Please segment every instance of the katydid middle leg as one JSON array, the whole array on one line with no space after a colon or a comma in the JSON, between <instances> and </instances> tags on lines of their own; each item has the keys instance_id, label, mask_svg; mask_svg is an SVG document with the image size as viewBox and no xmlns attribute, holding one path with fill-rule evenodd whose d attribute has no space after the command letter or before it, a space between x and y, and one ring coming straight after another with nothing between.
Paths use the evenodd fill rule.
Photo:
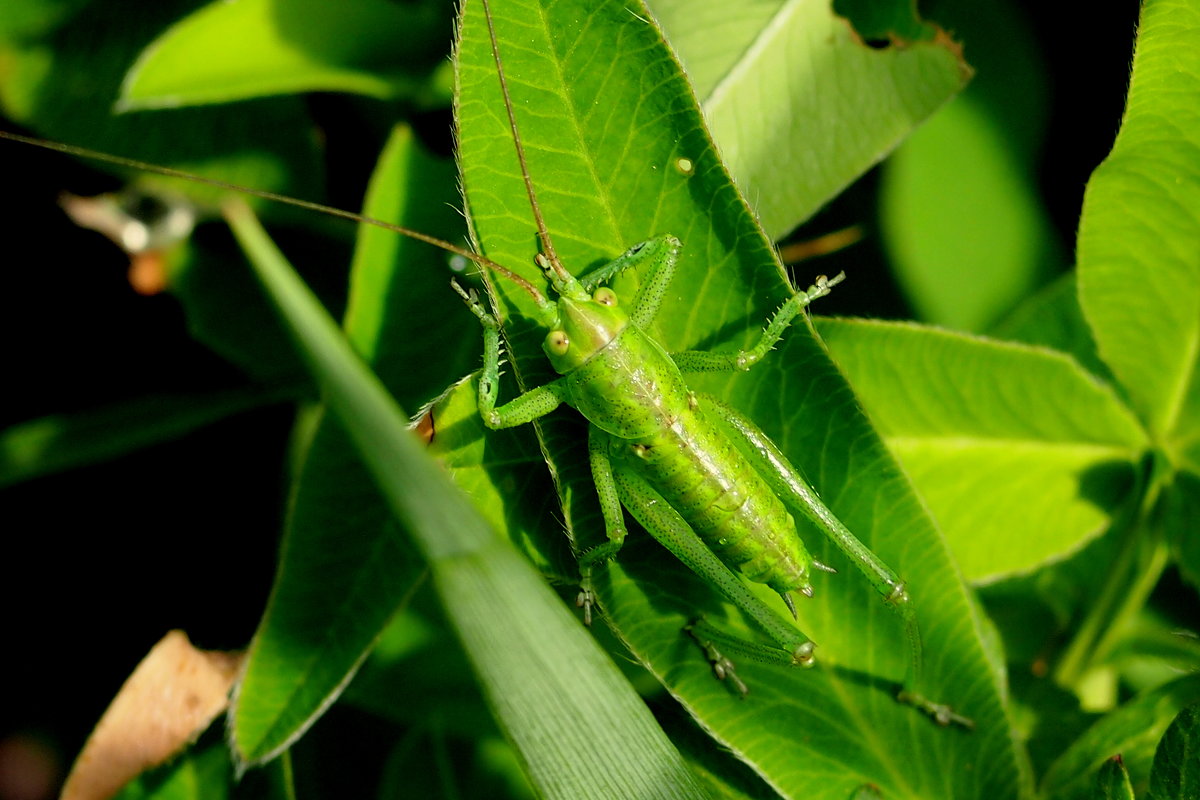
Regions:
<instances>
[{"instance_id":1,"label":"katydid middle leg","mask_svg":"<svg viewBox=\"0 0 1200 800\"><path fill-rule=\"evenodd\" d=\"M797 316L812 302L829 294L832 287L844 279L844 272L832 278L821 277L808 290L792 295L772 316L754 347L733 353L702 351L686 351L670 355L682 372L747 371L768 354Z\"/></svg>"},{"instance_id":2,"label":"katydid middle leg","mask_svg":"<svg viewBox=\"0 0 1200 800\"><path fill-rule=\"evenodd\" d=\"M627 532L624 522L624 516L609 454L610 437L596 426L590 424L588 442L590 466L606 530L607 541L580 554L579 559L581 578L580 592L577 599L577 606L583 609L585 624L591 625L592 615L591 611L595 601L592 585L592 574L596 564L602 564L614 556L622 546Z\"/></svg>"}]
</instances>

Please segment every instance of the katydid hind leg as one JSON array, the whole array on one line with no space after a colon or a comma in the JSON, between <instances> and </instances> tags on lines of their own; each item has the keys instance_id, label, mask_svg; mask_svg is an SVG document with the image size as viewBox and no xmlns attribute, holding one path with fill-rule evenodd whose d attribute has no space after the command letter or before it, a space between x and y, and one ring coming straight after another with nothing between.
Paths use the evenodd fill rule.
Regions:
<instances>
[{"instance_id":1,"label":"katydid hind leg","mask_svg":"<svg viewBox=\"0 0 1200 800\"><path fill-rule=\"evenodd\" d=\"M621 502L647 531L683 563L704 580L718 589L774 642L774 648L738 640L734 637L717 633L711 626L693 621L692 628L703 631L703 637L707 642L720 641L723 648L749 656L755 660L770 663L809 666L814 663L814 643L750 590L742 579L720 560L670 504L641 477L632 471L618 467L614 476ZM697 634L692 634L709 655L709 649Z\"/></svg>"},{"instance_id":2,"label":"katydid hind leg","mask_svg":"<svg viewBox=\"0 0 1200 800\"><path fill-rule=\"evenodd\" d=\"M700 407L738 441L751 464L785 503L811 521L863 574L882 597L886 605L895 611L903 624L909 653L909 664L897 699L928 714L941 724L956 724L972 728L971 720L957 714L948 706L928 700L916 690L922 676L922 645L915 607L900 576L862 542L838 519L776 445L744 414L710 396L697 394Z\"/></svg>"}]
</instances>

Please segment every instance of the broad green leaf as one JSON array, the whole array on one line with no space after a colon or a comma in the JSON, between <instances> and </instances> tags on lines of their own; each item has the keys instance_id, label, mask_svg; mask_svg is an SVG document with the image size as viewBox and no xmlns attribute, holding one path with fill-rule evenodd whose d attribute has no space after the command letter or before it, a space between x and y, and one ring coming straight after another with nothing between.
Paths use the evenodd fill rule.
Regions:
<instances>
[{"instance_id":1,"label":"broad green leaf","mask_svg":"<svg viewBox=\"0 0 1200 800\"><path fill-rule=\"evenodd\" d=\"M437 34L447 23L443 10L430 3L400 5L382 0L343 0L335 5L319 0L240 0L236 2L213 2L173 25L145 50L122 84L120 107L124 110L183 107L310 91L341 91L383 98L415 93L423 84L419 69L434 65L441 56Z\"/></svg>"},{"instance_id":2,"label":"broad green leaf","mask_svg":"<svg viewBox=\"0 0 1200 800\"><path fill-rule=\"evenodd\" d=\"M1022 20L1020 8L1002 0L978 0L969 4L944 4L937 9L938 21L967 45L976 76L968 87L904 142L883 166L881 190L881 233L898 280L920 320L980 332L1034 288L1038 280L1062 263L1055 237L1039 198L1036 182L1037 146L1045 113L1045 67Z\"/></svg>"},{"instance_id":3,"label":"broad green leaf","mask_svg":"<svg viewBox=\"0 0 1200 800\"><path fill-rule=\"evenodd\" d=\"M628 796L679 798L703 796L698 784L632 688L554 596L528 563L489 527L414 438L401 411L382 384L355 353L334 322L286 261L244 204L232 204L226 215L324 392L395 517L423 554L448 617L465 646L496 716L522 756L532 784L546 797L574 798ZM538 678L530 680L531 664Z\"/></svg>"},{"instance_id":4,"label":"broad green leaf","mask_svg":"<svg viewBox=\"0 0 1200 800\"><path fill-rule=\"evenodd\" d=\"M319 200L322 172L314 126L304 103L299 98L274 98L236 107L174 110L163 114L114 114L121 79L140 51L161 31L196 4L166 1L141 7L134 15L99 2L84 5L40 38L16 37L0 41L0 100L7 115L39 134L56 140L259 189ZM298 367L283 335L269 315L260 291L242 266L228 266L234 248L202 231L190 242L171 255L171 288L184 304L193 335L257 379L274 382L294 380ZM156 190L180 193L204 203L213 203L224 191L123 169L118 172Z\"/></svg>"},{"instance_id":5,"label":"broad green leaf","mask_svg":"<svg viewBox=\"0 0 1200 800\"><path fill-rule=\"evenodd\" d=\"M187 242L174 254L168 269L169 278L168 291L182 304L190 335L239 369L254 381L265 384L303 382L303 370L285 331L271 315L270 303L251 272L238 261L236 251L225 237L216 241L200 234L195 242ZM315 251L314 242L306 238L308 255ZM304 265L306 273L313 274L315 264L309 262ZM327 258L336 260L338 254L327 248Z\"/></svg>"},{"instance_id":6,"label":"broad green leaf","mask_svg":"<svg viewBox=\"0 0 1200 800\"><path fill-rule=\"evenodd\" d=\"M381 633L370 655L352 681L340 701L401 724L408 730L436 732L441 735L465 740L500 733L487 706L466 655L445 618L438 610L436 596L426 582L392 619Z\"/></svg>"},{"instance_id":7,"label":"broad green leaf","mask_svg":"<svg viewBox=\"0 0 1200 800\"><path fill-rule=\"evenodd\" d=\"M401 724L403 732L383 767L377 798L439 797L530 797L532 791L512 747L504 740L483 698L469 661L443 615L437 611L437 598L426 583L409 604L393 618L340 701Z\"/></svg>"},{"instance_id":8,"label":"broad green leaf","mask_svg":"<svg viewBox=\"0 0 1200 800\"><path fill-rule=\"evenodd\" d=\"M1172 450L1177 434L1194 436L1200 428L1200 382L1196 363L1200 352L1200 86L1200 51L1193 45L1200 33L1200 8L1181 0L1152 0L1143 6L1129 95L1124 120L1111 154L1095 171L1087 187L1078 244L1080 302L1095 335L1099 350L1153 436Z\"/></svg>"},{"instance_id":9,"label":"broad green leaf","mask_svg":"<svg viewBox=\"0 0 1200 800\"><path fill-rule=\"evenodd\" d=\"M501 531L552 581L569 585L578 580L577 568L567 540L558 526L547 523L559 513L553 488L547 473L545 459L531 430L518 428L496 431L486 429L478 412L477 376L473 374L451 387L424 411L423 425L427 422L433 432L428 451L453 474L456 484L471 496L481 514L496 530ZM512 498L522 498L521 502L515 505ZM472 350L477 341L470 336Z\"/></svg>"},{"instance_id":10,"label":"broad green leaf","mask_svg":"<svg viewBox=\"0 0 1200 800\"><path fill-rule=\"evenodd\" d=\"M1144 785L1159 739L1181 709L1200 700L1200 676L1190 675L1140 695L1098 721L1065 752L1042 777L1040 791L1043 796L1063 799L1088 797L1096 773L1106 760L1117 754L1121 754L1134 785Z\"/></svg>"},{"instance_id":11,"label":"broad green leaf","mask_svg":"<svg viewBox=\"0 0 1200 800\"><path fill-rule=\"evenodd\" d=\"M1134 794L1128 773L1119 755L1107 760L1101 768L1097 776L1095 787L1091 796L1093 800L1134 800Z\"/></svg>"},{"instance_id":12,"label":"broad green leaf","mask_svg":"<svg viewBox=\"0 0 1200 800\"><path fill-rule=\"evenodd\" d=\"M978 721L974 734L938 728L892 699L890 687L906 670L901 626L852 566L806 530L818 558L837 564L842 574L819 581L816 600L800 602L801 626L817 640L826 667L803 671L747 663L738 665L752 692L743 702L713 678L700 652L680 630L697 613L753 639L716 594L644 536L633 535L617 559L597 578L604 620L702 725L784 795L842 799L866 783L877 783L887 797L991 797L1020 795L1027 786L1001 701L1002 675L984 647L985 627L941 540L884 448L860 414L848 388L804 326L798 325L768 362L738 377L715 376L694 382L750 413L804 471L843 520L908 580L921 616L928 670L921 687ZM770 246L730 184L701 124L697 106L644 10L621 3L492 3L501 52L541 209L563 263L579 274L653 235L672 233L684 242L677 275L653 330L665 347L733 349L749 341L789 290ZM469 210L484 253L541 284L532 260L535 230L513 148L479 6L470 5L458 53L460 158ZM579 547L587 548L603 538L586 461L584 426L565 409L543 419L538 427L561 492L564 520ZM546 381L548 370L527 295L501 279L493 280L516 373L528 387Z\"/></svg>"},{"instance_id":13,"label":"broad green leaf","mask_svg":"<svg viewBox=\"0 0 1200 800\"><path fill-rule=\"evenodd\" d=\"M1193 704L1179 713L1164 735L1156 751L1150 777L1150 800L1195 800L1200 797L1200 704Z\"/></svg>"},{"instance_id":14,"label":"broad green leaf","mask_svg":"<svg viewBox=\"0 0 1200 800\"><path fill-rule=\"evenodd\" d=\"M292 497L286 539L272 600L254 640L235 713L234 737L242 759L255 763L286 747L342 688L398 605L406 598L423 567L403 544L382 498L340 425L323 414L309 444ZM359 351L370 360L398 399L413 405L467 368L471 348L454 332L474 321L448 290L445 259L438 251L387 232L373 229L361 231L345 328ZM417 149L408 130L398 129L383 152L368 194L365 213L451 236L458 226L450 204L454 186L451 168ZM439 338L459 344L438 349L438 358L429 358L428 343Z\"/></svg>"},{"instance_id":15,"label":"broad green leaf","mask_svg":"<svg viewBox=\"0 0 1200 800\"><path fill-rule=\"evenodd\" d=\"M1096 350L1096 345L1079 305L1075 273L1070 273L1054 281L1022 302L1001 322L989 331L989 336L1051 348L1074 357L1079 364L1094 375L1111 382L1111 376Z\"/></svg>"},{"instance_id":16,"label":"broad green leaf","mask_svg":"<svg viewBox=\"0 0 1200 800\"><path fill-rule=\"evenodd\" d=\"M719 797L725 800L760 800L779 797L767 783L748 766L716 741L677 705L659 705L656 710L656 717L687 760L690 766L713 797Z\"/></svg>"},{"instance_id":17,"label":"broad green leaf","mask_svg":"<svg viewBox=\"0 0 1200 800\"><path fill-rule=\"evenodd\" d=\"M1125 684L1138 690L1154 688L1182 675L1200 669L1200 635L1181 627L1178 622L1165 615L1174 613L1176 609L1168 605L1164 610L1143 608L1131 625L1119 648L1114 654L1112 661L1118 668Z\"/></svg>"},{"instance_id":18,"label":"broad green leaf","mask_svg":"<svg viewBox=\"0 0 1200 800\"><path fill-rule=\"evenodd\" d=\"M882 231L898 279L921 320L963 330L982 331L1028 293L1053 260L1053 233L1037 198L1032 171L1017 162L1019 155L1004 139L991 114L978 97L966 93L949 104L903 144L886 164L881 201Z\"/></svg>"},{"instance_id":19,"label":"broad green leaf","mask_svg":"<svg viewBox=\"0 0 1200 800\"><path fill-rule=\"evenodd\" d=\"M848 320L822 320L818 327L831 352L855 388L866 409L942 527L967 579L983 582L1030 569L1078 550L1106 528L1131 479L1131 469L1146 442L1137 422L1110 390L1081 369L1073 360L1054 351L974 337L911 324Z\"/></svg>"},{"instance_id":20,"label":"broad green leaf","mask_svg":"<svg viewBox=\"0 0 1200 800\"><path fill-rule=\"evenodd\" d=\"M115 800L295 800L290 758L286 755L265 769L238 776L228 748L221 735L221 725L217 723L209 728L194 745L166 764L142 774L128 784L115 796ZM98 796L74 790L69 797Z\"/></svg>"},{"instance_id":21,"label":"broad green leaf","mask_svg":"<svg viewBox=\"0 0 1200 800\"><path fill-rule=\"evenodd\" d=\"M103 408L67 415L48 416L12 426L0 432L0 487L53 473L110 459L148 445L177 438L191 431L235 414L265 405L287 401L302 393L300 387L276 390L248 389L203 395L159 396L142 398Z\"/></svg>"},{"instance_id":22,"label":"broad green leaf","mask_svg":"<svg viewBox=\"0 0 1200 800\"><path fill-rule=\"evenodd\" d=\"M708 0L657 0L650 5L691 76L712 134L733 174L771 238L781 238L891 151L901 140L963 86L971 74L957 45L930 25L926 41L898 41L882 47L869 47L846 20L836 15L829 0L776 0L745 5ZM888 3L892 9L910 4Z\"/></svg>"}]
</instances>

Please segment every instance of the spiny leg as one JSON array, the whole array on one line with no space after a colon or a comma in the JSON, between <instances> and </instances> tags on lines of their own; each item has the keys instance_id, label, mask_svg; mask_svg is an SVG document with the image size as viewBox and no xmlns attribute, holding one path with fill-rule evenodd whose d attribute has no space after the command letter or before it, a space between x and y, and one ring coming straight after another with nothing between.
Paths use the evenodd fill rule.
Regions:
<instances>
[{"instance_id":1,"label":"spiny leg","mask_svg":"<svg viewBox=\"0 0 1200 800\"><path fill-rule=\"evenodd\" d=\"M688 631L704 649L718 677L724 677L731 673L731 664L717 645L718 641L725 651L735 651L767 663L812 666L814 643L782 618L747 587L741 578L731 571L699 537L674 508L642 478L632 471L619 469L613 474L621 502L652 536L699 576L722 591L731 602L764 631L777 646L772 648L741 641L721 633L703 621L692 621ZM739 679L734 685L742 685Z\"/></svg>"},{"instance_id":2,"label":"spiny leg","mask_svg":"<svg viewBox=\"0 0 1200 800\"><path fill-rule=\"evenodd\" d=\"M678 239L668 235L642 242L607 264L585 275L579 279L582 286L589 292L594 292L596 288L626 269L638 268L644 263L650 262L645 276L646 282L635 297L630 316L634 324L645 330L653 320L665 296L666 290L675 273L678 255L681 245Z\"/></svg>"},{"instance_id":3,"label":"spiny leg","mask_svg":"<svg viewBox=\"0 0 1200 800\"><path fill-rule=\"evenodd\" d=\"M685 633L692 637L704 653L711 666L715 677L732 685L742 698L746 697L749 693L749 687L737 676L735 663L729 659L719 647L711 633L712 626L708 625L701 620L693 620L686 625L684 629Z\"/></svg>"},{"instance_id":4,"label":"spiny leg","mask_svg":"<svg viewBox=\"0 0 1200 800\"><path fill-rule=\"evenodd\" d=\"M899 575L869 549L835 516L773 442L750 420L735 409L707 395L697 394L699 405L710 417L743 443L742 451L775 492L790 506L801 513L818 527L864 575L880 594L888 606L896 611L904 625L910 658L906 676L897 699L930 715L940 724L959 724L969 728L974 726L970 720L957 714L948 706L928 700L916 690L922 671L922 646L915 608Z\"/></svg>"},{"instance_id":5,"label":"spiny leg","mask_svg":"<svg viewBox=\"0 0 1200 800\"><path fill-rule=\"evenodd\" d=\"M479 380L478 408L485 425L494 429L511 427L529 422L554 410L565 400L566 388L561 379L526 392L500 407L496 408L500 379L500 325L494 316L486 310L475 291L466 291L456 282L452 280L451 285L481 322L484 333L484 344L483 365Z\"/></svg>"},{"instance_id":6,"label":"spiny leg","mask_svg":"<svg viewBox=\"0 0 1200 800\"><path fill-rule=\"evenodd\" d=\"M831 288L844 279L844 273L840 273L832 278L820 277L807 291L795 294L786 301L771 318L758 341L752 348L734 353L725 353L702 351L688 351L671 354L672 359L683 372L747 371L768 354L794 320L810 303L830 293Z\"/></svg>"}]
</instances>

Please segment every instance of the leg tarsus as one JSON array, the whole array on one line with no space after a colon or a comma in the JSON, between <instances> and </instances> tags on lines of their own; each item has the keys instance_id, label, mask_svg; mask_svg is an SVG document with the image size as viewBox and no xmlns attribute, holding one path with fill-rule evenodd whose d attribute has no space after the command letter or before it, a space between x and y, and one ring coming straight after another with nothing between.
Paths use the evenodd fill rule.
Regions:
<instances>
[{"instance_id":1,"label":"leg tarsus","mask_svg":"<svg viewBox=\"0 0 1200 800\"><path fill-rule=\"evenodd\" d=\"M896 696L897 701L903 704L908 705L926 714L939 725L945 727L954 725L969 731L975 729L975 724L973 720L957 713L948 705L933 702L921 695L903 688Z\"/></svg>"},{"instance_id":2,"label":"leg tarsus","mask_svg":"<svg viewBox=\"0 0 1200 800\"><path fill-rule=\"evenodd\" d=\"M451 284L454 291L460 295L472 312L486 328L499 329L499 324L495 317L486 310L475 289L465 290L457 281L452 279Z\"/></svg>"},{"instance_id":3,"label":"leg tarsus","mask_svg":"<svg viewBox=\"0 0 1200 800\"><path fill-rule=\"evenodd\" d=\"M576 599L576 605L583 610L584 624L590 627L592 620L592 609L595 604L595 596L591 586L590 575L581 580L580 590Z\"/></svg>"},{"instance_id":4,"label":"leg tarsus","mask_svg":"<svg viewBox=\"0 0 1200 800\"><path fill-rule=\"evenodd\" d=\"M592 573L595 565L605 563L613 557L620 548L624 538L622 533L621 539L606 542L585 552L579 557L580 573L580 590L576 599L576 605L583 610L585 625L590 626L592 621L592 610L596 603L596 598L592 584Z\"/></svg>"},{"instance_id":5,"label":"leg tarsus","mask_svg":"<svg viewBox=\"0 0 1200 800\"><path fill-rule=\"evenodd\" d=\"M749 688L736 673L736 669L734 663L721 653L714 642L710 639L701 635L697 628L699 621L694 619L685 626L684 631L693 638L703 651L706 658L710 663L714 676L721 681L727 681L738 693L743 700L749 693Z\"/></svg>"}]
</instances>

